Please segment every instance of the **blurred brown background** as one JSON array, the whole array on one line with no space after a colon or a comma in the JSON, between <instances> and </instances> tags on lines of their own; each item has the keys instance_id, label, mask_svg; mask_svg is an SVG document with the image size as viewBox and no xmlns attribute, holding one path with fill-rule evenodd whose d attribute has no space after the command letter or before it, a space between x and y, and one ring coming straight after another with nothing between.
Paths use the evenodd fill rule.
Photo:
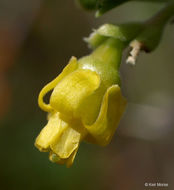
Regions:
<instances>
[{"instance_id":1,"label":"blurred brown background","mask_svg":"<svg viewBox=\"0 0 174 190\"><path fill-rule=\"evenodd\" d=\"M1 146L0 169L0 182L2 190L18 190L22 189L29 190L67 189L86 190L92 189L103 190L139 190L150 189L144 186L145 182L152 182L168 183L170 187L161 189L174 190L174 154L173 150L174 140L174 59L174 26L168 25L166 29L160 46L151 54L142 53L139 57L137 65L133 68L123 63L121 69L123 91L129 103L125 114L111 144L105 148L83 143L80 148L73 166L69 170L64 166L54 164L49 161L46 153L40 153L34 146L34 141L39 132L46 122L46 114L38 108L37 97L41 88L60 73L62 69L72 55L80 57L89 53L90 51L81 39L90 33L92 28L96 28L101 24L108 22L120 23L126 21L139 21L147 18L161 8L162 4L128 3L113 10L98 19L94 19L94 14L83 11L73 1L39 0L17 0L13 1L7 0L0 0L0 142Z\"/></svg>"}]
</instances>

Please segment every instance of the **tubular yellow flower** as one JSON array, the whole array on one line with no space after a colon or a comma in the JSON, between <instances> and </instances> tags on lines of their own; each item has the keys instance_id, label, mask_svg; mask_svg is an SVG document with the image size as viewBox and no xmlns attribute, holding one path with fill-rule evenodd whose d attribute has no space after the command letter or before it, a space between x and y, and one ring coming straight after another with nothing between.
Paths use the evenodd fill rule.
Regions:
<instances>
[{"instance_id":1,"label":"tubular yellow flower","mask_svg":"<svg viewBox=\"0 0 174 190\"><path fill-rule=\"evenodd\" d=\"M47 125L42 130L36 140L35 145L41 151L45 151L50 152L50 160L57 163L66 164L69 168L72 164L80 144L82 140L103 146L107 145L110 141L118 125L126 105L126 101L122 95L119 86L120 82L118 69L121 61L121 57L123 49L123 43L118 40L109 39L101 45L90 55L82 58L78 60L74 57L71 58L68 65L67 65L59 76L45 86L40 92L38 100L39 106L45 111L49 112ZM44 95L52 89L54 89L50 97L49 104L44 103L43 99Z\"/></svg>"}]
</instances>

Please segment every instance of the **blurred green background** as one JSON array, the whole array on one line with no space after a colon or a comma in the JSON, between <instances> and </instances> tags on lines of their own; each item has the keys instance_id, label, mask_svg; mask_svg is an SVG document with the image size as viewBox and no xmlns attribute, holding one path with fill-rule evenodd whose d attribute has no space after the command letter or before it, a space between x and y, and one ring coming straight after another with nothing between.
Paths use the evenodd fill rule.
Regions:
<instances>
[{"instance_id":1,"label":"blurred green background","mask_svg":"<svg viewBox=\"0 0 174 190\"><path fill-rule=\"evenodd\" d=\"M81 38L88 36L92 28L96 28L101 24L108 22L119 23L126 21L139 21L147 18L161 8L162 4L128 3L117 8L97 19L94 18L94 14L83 11L74 1L38 0L17 0L13 1L7 0L0 0L0 142L1 146L0 167L0 182L2 190L18 190L22 189L29 190L66 189L87 190L91 189L104 190L140 190L149 189L144 186L144 182L152 182L168 183L170 187L162 189L174 189L174 153L173 149L174 141L174 56L174 26L168 24L160 45L155 51L150 54L141 53L135 68L125 64L124 57L121 69L123 92L129 102L127 110L109 147L103 148L93 145L82 143L73 165L69 170L64 166L54 164L49 161L47 153L40 153L34 146L35 138L46 123L46 113L39 109L37 103L37 96L42 87L59 74L72 55L79 58L91 52Z\"/></svg>"}]
</instances>

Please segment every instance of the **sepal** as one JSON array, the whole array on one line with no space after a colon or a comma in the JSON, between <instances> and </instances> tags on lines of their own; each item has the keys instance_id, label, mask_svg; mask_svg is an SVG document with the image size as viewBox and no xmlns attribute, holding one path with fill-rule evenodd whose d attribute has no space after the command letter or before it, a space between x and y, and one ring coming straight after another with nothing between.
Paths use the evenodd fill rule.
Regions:
<instances>
[{"instance_id":1,"label":"sepal","mask_svg":"<svg viewBox=\"0 0 174 190\"><path fill-rule=\"evenodd\" d=\"M117 39L121 41L126 44L127 44L133 39L143 30L144 26L142 23L129 23L125 24L118 25L110 24L105 24L101 26L96 30L95 30L91 33L89 37L83 39L90 45L88 46L94 49L101 45L103 43L108 39L110 38Z\"/></svg>"},{"instance_id":2,"label":"sepal","mask_svg":"<svg viewBox=\"0 0 174 190\"><path fill-rule=\"evenodd\" d=\"M109 87L104 95L100 110L98 117L95 122L91 125L85 125L86 128L93 138L92 140L95 139L96 143L102 146L106 146L110 142L113 135L118 125L122 115L125 110L126 104L127 103L124 97L122 96L120 88L118 85L114 85L110 87Z\"/></svg>"}]
</instances>

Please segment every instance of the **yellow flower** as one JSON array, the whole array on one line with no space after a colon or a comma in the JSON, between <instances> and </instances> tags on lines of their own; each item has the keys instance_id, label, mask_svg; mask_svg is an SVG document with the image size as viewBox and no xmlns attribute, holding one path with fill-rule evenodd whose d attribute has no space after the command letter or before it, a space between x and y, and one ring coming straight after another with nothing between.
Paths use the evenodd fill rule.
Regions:
<instances>
[{"instance_id":1,"label":"yellow flower","mask_svg":"<svg viewBox=\"0 0 174 190\"><path fill-rule=\"evenodd\" d=\"M126 101L122 95L119 85L120 82L118 70L121 59L123 44L118 40L109 40L100 46L90 55L82 58L78 60L74 57L71 58L68 65L64 69L60 75L51 82L46 85L41 91L38 98L39 106L45 111L49 112L47 125L42 130L36 140L35 145L41 151L50 152L50 160L57 163L66 164L69 168L72 164L80 144L82 140L103 146L107 145L110 141L118 125L126 105ZM53 91L50 97L49 104L44 103L43 98L46 93L53 89Z\"/></svg>"}]
</instances>

